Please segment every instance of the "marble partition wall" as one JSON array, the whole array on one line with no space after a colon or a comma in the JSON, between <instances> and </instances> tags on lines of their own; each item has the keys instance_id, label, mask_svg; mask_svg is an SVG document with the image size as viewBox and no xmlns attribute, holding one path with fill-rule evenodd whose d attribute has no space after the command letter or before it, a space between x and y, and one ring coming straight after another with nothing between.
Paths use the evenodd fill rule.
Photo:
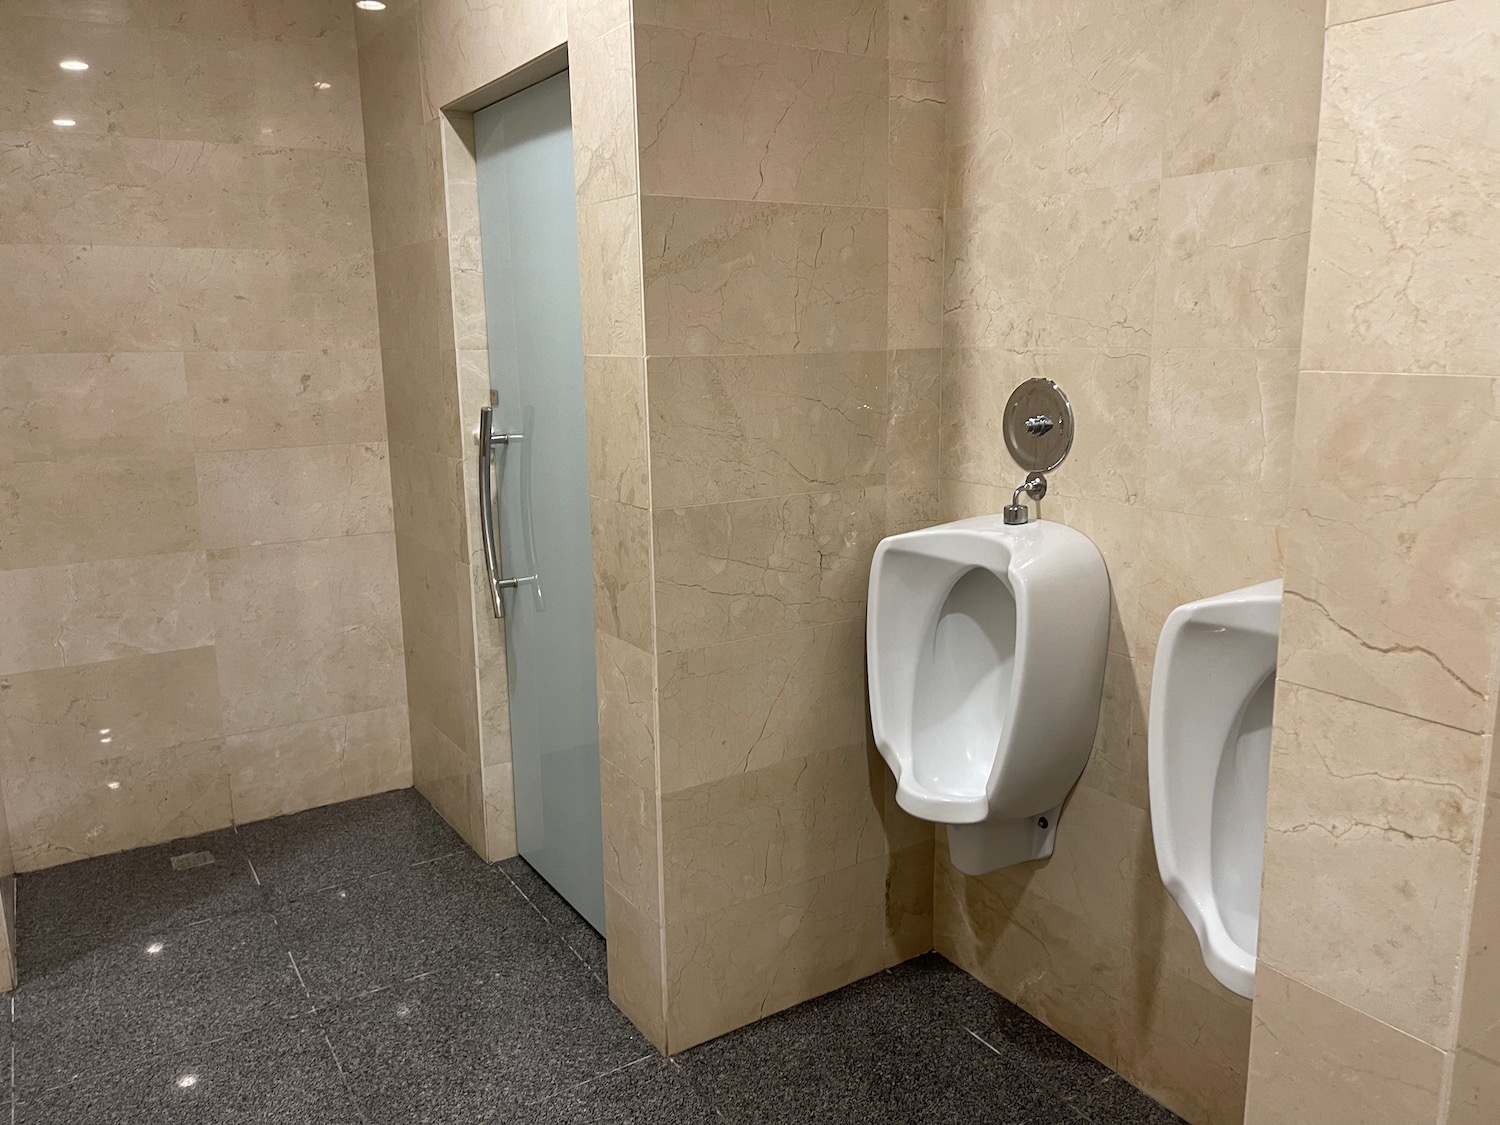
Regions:
<instances>
[{"instance_id":1,"label":"marble partition wall","mask_svg":"<svg viewBox=\"0 0 1500 1125\"><path fill-rule=\"evenodd\" d=\"M1315 1120L1333 1125L1474 1125L1494 1118L1500 1095L1496 949L1500 947L1500 816L1494 762L1500 573L1500 350L1490 312L1500 297L1500 152L1491 97L1500 52L1500 10L1480 0L1415 4L1390 0L1337 0L1330 4L1306 316L1298 389L1283 625L1247 1123Z\"/></svg>"},{"instance_id":2,"label":"marble partition wall","mask_svg":"<svg viewBox=\"0 0 1500 1125\"><path fill-rule=\"evenodd\" d=\"M410 784L406 692L353 13L344 0L204 4L148 0L135 4L0 4L0 276L9 282L0 311L0 768L17 868L25 871ZM60 70L65 58L84 60L87 71Z\"/></svg>"},{"instance_id":3,"label":"marble partition wall","mask_svg":"<svg viewBox=\"0 0 1500 1125\"><path fill-rule=\"evenodd\" d=\"M1196 1125L1238 1125L1242 1117L1251 1028L1250 1006L1207 974L1192 931L1161 885L1147 809L1146 712L1157 634L1176 604L1282 576L1293 461L1293 424L1312 200L1323 38L1323 0L1183 0L1056 4L952 0L948 20L946 202L940 445L943 518L998 512L1022 477L1000 440L1003 403L1020 380L1045 375L1065 387L1077 416L1077 440L1039 514L1080 528L1101 548L1114 595L1103 708L1093 755L1064 812L1053 858L971 879L953 870L939 841L935 916L936 948Z\"/></svg>"},{"instance_id":4,"label":"marble partition wall","mask_svg":"<svg viewBox=\"0 0 1500 1125\"><path fill-rule=\"evenodd\" d=\"M721 4L636 0L634 18L650 510L639 524L644 602L654 604L660 855L665 1041L680 1050L931 948L932 830L896 809L888 772L871 748L864 691L864 604L871 553L882 536L936 520L942 221L942 15L940 3Z\"/></svg>"}]
</instances>

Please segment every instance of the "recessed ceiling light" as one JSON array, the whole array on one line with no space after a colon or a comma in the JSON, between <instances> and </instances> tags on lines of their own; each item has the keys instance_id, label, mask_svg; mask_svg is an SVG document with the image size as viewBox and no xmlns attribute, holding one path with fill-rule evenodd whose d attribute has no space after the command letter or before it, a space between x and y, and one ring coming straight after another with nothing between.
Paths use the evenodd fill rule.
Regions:
<instances>
[{"instance_id":1,"label":"recessed ceiling light","mask_svg":"<svg viewBox=\"0 0 1500 1125\"><path fill-rule=\"evenodd\" d=\"M326 90L331 88L331 84L325 81L315 81L313 85L316 90Z\"/></svg>"},{"instance_id":2,"label":"recessed ceiling light","mask_svg":"<svg viewBox=\"0 0 1500 1125\"><path fill-rule=\"evenodd\" d=\"M83 60L72 58L62 60L59 64L60 68L70 71L84 71L89 69L89 64Z\"/></svg>"},{"instance_id":3,"label":"recessed ceiling light","mask_svg":"<svg viewBox=\"0 0 1500 1125\"><path fill-rule=\"evenodd\" d=\"M386 4L381 0L356 0L355 6L361 10L372 11L379 11L386 9Z\"/></svg>"},{"instance_id":4,"label":"recessed ceiling light","mask_svg":"<svg viewBox=\"0 0 1500 1125\"><path fill-rule=\"evenodd\" d=\"M76 120L65 117L53 118L52 125L62 128L70 128L76 126Z\"/></svg>"}]
</instances>

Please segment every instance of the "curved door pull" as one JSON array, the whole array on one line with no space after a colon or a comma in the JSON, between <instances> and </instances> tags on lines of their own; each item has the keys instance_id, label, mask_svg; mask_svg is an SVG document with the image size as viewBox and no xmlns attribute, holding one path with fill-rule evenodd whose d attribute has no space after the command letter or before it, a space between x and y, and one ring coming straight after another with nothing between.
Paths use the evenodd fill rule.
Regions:
<instances>
[{"instance_id":1,"label":"curved door pull","mask_svg":"<svg viewBox=\"0 0 1500 1125\"><path fill-rule=\"evenodd\" d=\"M522 440L523 434L495 432L493 424L493 407L481 407L479 426L476 433L478 448L480 528L493 615L498 619L506 617L501 590L536 582L536 575L508 579L501 577L501 561L496 512L494 446Z\"/></svg>"}]
</instances>

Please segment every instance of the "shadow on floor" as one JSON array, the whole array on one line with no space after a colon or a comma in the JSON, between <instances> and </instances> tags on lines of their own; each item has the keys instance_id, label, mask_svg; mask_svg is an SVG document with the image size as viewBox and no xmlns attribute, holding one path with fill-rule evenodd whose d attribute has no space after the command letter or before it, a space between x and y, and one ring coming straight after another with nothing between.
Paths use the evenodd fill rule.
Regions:
<instances>
[{"instance_id":1,"label":"shadow on floor","mask_svg":"<svg viewBox=\"0 0 1500 1125\"><path fill-rule=\"evenodd\" d=\"M20 877L18 907L21 981L1 1030L11 1049L12 1119L22 1125L732 1125L940 1125L1171 1125L1179 1120L1053 1033L934 954L918 959L674 1057L662 1059L607 999L603 940L521 859L485 866L413 790L405 790Z\"/></svg>"}]
</instances>

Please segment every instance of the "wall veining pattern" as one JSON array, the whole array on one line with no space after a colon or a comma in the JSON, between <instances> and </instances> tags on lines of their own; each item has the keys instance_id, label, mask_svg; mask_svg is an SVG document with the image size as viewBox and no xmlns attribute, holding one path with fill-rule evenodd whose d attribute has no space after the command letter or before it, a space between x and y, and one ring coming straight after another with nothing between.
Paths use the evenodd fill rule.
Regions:
<instances>
[{"instance_id":1,"label":"wall veining pattern","mask_svg":"<svg viewBox=\"0 0 1500 1125\"><path fill-rule=\"evenodd\" d=\"M387 452L352 10L344 0L147 1L61 0L46 5L0 4L0 276L13 280L0 311L0 717L0 757L17 867L31 869L410 784L410 769ZM82 73L58 69L70 56L90 64Z\"/></svg>"},{"instance_id":2,"label":"wall veining pattern","mask_svg":"<svg viewBox=\"0 0 1500 1125\"><path fill-rule=\"evenodd\" d=\"M1500 1094L1500 807L1493 752L1500 582L1500 343L1492 324L1500 287L1500 140L1493 109L1500 40L1500 9L1485 0L1333 0L1330 7L1297 419L1260 948L1247 1122L1258 1125L1310 1119L1337 1125L1473 1125L1494 1120Z\"/></svg>"},{"instance_id":3,"label":"wall veining pattern","mask_svg":"<svg viewBox=\"0 0 1500 1125\"><path fill-rule=\"evenodd\" d=\"M1075 3L954 0L949 13L946 232L940 450L944 519L999 511L1021 477L1000 440L1002 408L1012 388L1029 376L1053 377L1072 397L1079 436L1039 513L1084 530L1102 550L1114 597L1104 705L1093 756L1064 813L1053 858L975 879L954 872L938 845L936 948L1197 1125L1241 1121L1250 1033L1250 1006L1208 976L1191 929L1165 892L1156 869L1147 803L1146 710L1156 640L1169 610L1186 601L1281 576L1313 176L1323 24L1323 0L1081 0Z\"/></svg>"}]
</instances>

